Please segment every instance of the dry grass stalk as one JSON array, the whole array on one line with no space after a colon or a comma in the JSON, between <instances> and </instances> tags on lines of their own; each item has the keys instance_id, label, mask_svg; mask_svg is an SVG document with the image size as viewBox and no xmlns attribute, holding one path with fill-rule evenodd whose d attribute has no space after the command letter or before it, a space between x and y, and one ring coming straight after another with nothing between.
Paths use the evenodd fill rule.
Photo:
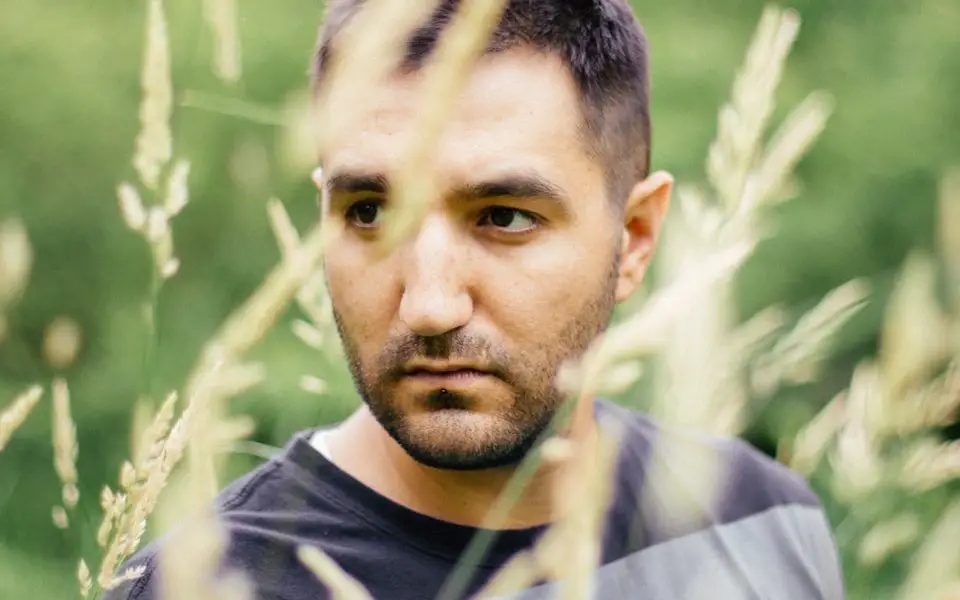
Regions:
<instances>
[{"instance_id":1,"label":"dry grass stalk","mask_svg":"<svg viewBox=\"0 0 960 600\"><path fill-rule=\"evenodd\" d=\"M374 95L369 91L395 70L402 60L406 43L414 29L425 20L438 4L437 0L426 0L412 3L404 0L372 0L365 3L356 17L352 19L336 41L331 62L318 101L314 121L320 151L338 143L342 138L350 133L370 109Z\"/></svg>"},{"instance_id":2,"label":"dry grass stalk","mask_svg":"<svg viewBox=\"0 0 960 600\"><path fill-rule=\"evenodd\" d=\"M173 237L168 215L162 207L157 206L150 209L148 213L147 224L145 235L152 251L156 272L160 274L163 279L168 279L174 276L179 269L179 260L173 256Z\"/></svg>"},{"instance_id":3,"label":"dry grass stalk","mask_svg":"<svg viewBox=\"0 0 960 600\"><path fill-rule=\"evenodd\" d=\"M59 529L64 530L69 527L69 518L65 509L61 506L58 505L53 507L51 514L52 520L55 526Z\"/></svg>"},{"instance_id":4,"label":"dry grass stalk","mask_svg":"<svg viewBox=\"0 0 960 600\"><path fill-rule=\"evenodd\" d=\"M839 432L836 447L830 457L832 472L832 489L834 496L842 501L852 503L876 489L883 478L883 464L880 458L880 445L871 428L879 394L879 375L875 364L864 362L855 370L845 402L845 421Z\"/></svg>"},{"instance_id":5,"label":"dry grass stalk","mask_svg":"<svg viewBox=\"0 0 960 600\"><path fill-rule=\"evenodd\" d=\"M922 598L936 598L950 586L956 584L957 573L960 572L960 546L957 542L960 537L960 500L954 500L950 506L946 509L933 530L925 535L924 542L918 552L913 556L909 573L897 596L900 600L914 600Z\"/></svg>"},{"instance_id":6,"label":"dry grass stalk","mask_svg":"<svg viewBox=\"0 0 960 600\"><path fill-rule=\"evenodd\" d=\"M519 593L535 584L539 577L540 569L531 551L524 551L515 555L500 568L474 596L474 600L508 597L512 594Z\"/></svg>"},{"instance_id":7,"label":"dry grass stalk","mask_svg":"<svg viewBox=\"0 0 960 600\"><path fill-rule=\"evenodd\" d=\"M735 375L743 365L726 363L740 360L740 356L720 356L727 337L734 324L731 294L726 278L708 281L701 292L688 298L687 313L674 323L659 354L663 376L657 379L661 387L650 412L671 425L728 433L736 433L746 401L746 394ZM667 232L661 251L666 276L675 278L707 256L712 243L678 224Z\"/></svg>"},{"instance_id":8,"label":"dry grass stalk","mask_svg":"<svg viewBox=\"0 0 960 600\"><path fill-rule=\"evenodd\" d=\"M300 244L300 238L297 230L285 209L282 202L276 198L271 198L267 205L269 221L272 230L276 238L280 248L282 257L286 258L287 256L292 255Z\"/></svg>"},{"instance_id":9,"label":"dry grass stalk","mask_svg":"<svg viewBox=\"0 0 960 600\"><path fill-rule=\"evenodd\" d=\"M842 416L835 401L798 435L792 464L803 472L810 472L824 447L839 433L838 447L832 462L840 489L850 493L848 501L867 493L884 478L879 471L882 462L898 459L884 452L891 440L916 435L932 427L939 427L950 423L960 409L960 344L948 340L947 333L960 322L960 313L951 316L943 312L935 297L935 277L931 260L915 254L908 261L888 306L878 364L864 363L855 373ZM956 450L922 438L906 455L899 449L898 454L913 470L903 480L920 489L928 489L950 478L956 471L950 467L956 459ZM945 374L930 379L947 363Z\"/></svg>"},{"instance_id":10,"label":"dry grass stalk","mask_svg":"<svg viewBox=\"0 0 960 600\"><path fill-rule=\"evenodd\" d=\"M170 492L159 510L159 518L162 526L177 526L168 544L163 547L158 558L161 595L161 600L254 600L254 589L249 579L236 571L220 574L225 549L228 542L228 531L216 516L212 506L206 505L198 508L196 483L200 483L189 472L185 477L180 477L171 486Z\"/></svg>"},{"instance_id":11,"label":"dry grass stalk","mask_svg":"<svg viewBox=\"0 0 960 600\"><path fill-rule=\"evenodd\" d=\"M176 395L171 395L160 409L141 446L146 453L139 469L127 462L121 472L121 487L130 498L124 511L119 518L114 539L127 540L119 559L115 559L111 546L107 554L114 567L137 548L148 519L156 506L174 468L192 442L202 452L215 453L218 447L250 432L252 425L246 420L226 421L215 411L223 398L240 392L263 379L262 369L241 365L221 365L207 373L201 383L188 391L188 407L164 440L160 441L169 427ZM206 514L210 493L208 488L215 485L215 479L211 482L206 472L191 469L186 483L175 489L176 516L196 519L172 546L175 551L166 553L160 560L166 562L163 587L175 598L238 598L251 597L245 582L234 578L207 585L223 547L215 531L219 526L211 516ZM182 556L184 547L189 549L188 556ZM101 578L108 571L101 568Z\"/></svg>"},{"instance_id":12,"label":"dry grass stalk","mask_svg":"<svg viewBox=\"0 0 960 600\"><path fill-rule=\"evenodd\" d=\"M178 160L170 172L167 182L166 193L163 202L164 211L169 219L179 215L189 202L189 191L188 184L191 165L189 161L185 160Z\"/></svg>"},{"instance_id":13,"label":"dry grass stalk","mask_svg":"<svg viewBox=\"0 0 960 600\"><path fill-rule=\"evenodd\" d=\"M179 270L180 262L174 255L174 241L170 221L179 214L188 203L189 199L188 182L190 167L189 161L179 160L171 170L166 185L166 190L161 202L148 208L144 204L138 191L131 183L121 183L118 187L118 196L120 211L128 227L142 236L149 245L153 259L155 272L159 276L161 281L172 278Z\"/></svg>"},{"instance_id":14,"label":"dry grass stalk","mask_svg":"<svg viewBox=\"0 0 960 600\"><path fill-rule=\"evenodd\" d=\"M846 394L841 394L830 401L801 431L792 443L784 446L780 458L798 473L809 476L818 465L829 446L843 426L846 416Z\"/></svg>"},{"instance_id":15,"label":"dry grass stalk","mask_svg":"<svg viewBox=\"0 0 960 600\"><path fill-rule=\"evenodd\" d=\"M552 578L561 582L561 600L574 600L590 598L594 575L599 568L602 555L602 537L604 530L606 512L612 499L614 474L622 432L604 427L594 449L590 449L581 456L574 456L573 461L578 462L575 475L565 482L558 491L560 503L565 503L565 513L560 513L560 522L554 526L564 531L565 535L556 536L552 547L545 540L534 550L542 569Z\"/></svg>"},{"instance_id":16,"label":"dry grass stalk","mask_svg":"<svg viewBox=\"0 0 960 600\"><path fill-rule=\"evenodd\" d=\"M784 326L787 317L784 308L777 306L772 306L759 312L744 323L738 326L727 338L725 346L730 354L737 356L756 356L760 347L770 340L773 335Z\"/></svg>"},{"instance_id":17,"label":"dry grass stalk","mask_svg":"<svg viewBox=\"0 0 960 600\"><path fill-rule=\"evenodd\" d=\"M64 505L67 509L74 509L79 499L79 491L77 487L78 477L76 465L78 454L78 447L76 425L71 414L69 389L65 380L57 378L53 382L52 387L53 409L53 431L54 463L56 471L63 487L62 493Z\"/></svg>"},{"instance_id":18,"label":"dry grass stalk","mask_svg":"<svg viewBox=\"0 0 960 600\"><path fill-rule=\"evenodd\" d=\"M20 298L25 288L33 262L33 253L27 232L22 222L16 219L8 219L0 224L0 316L11 305Z\"/></svg>"},{"instance_id":19,"label":"dry grass stalk","mask_svg":"<svg viewBox=\"0 0 960 600\"><path fill-rule=\"evenodd\" d=\"M686 317L695 299L715 281L730 277L749 255L753 248L752 241L731 246L681 274L676 280L656 291L645 303L643 308L611 328L594 342L578 364L565 365L559 376L565 391L582 390L585 395L590 396L603 387L602 381L613 368L625 361L654 352L661 347L678 319Z\"/></svg>"},{"instance_id":20,"label":"dry grass stalk","mask_svg":"<svg viewBox=\"0 0 960 600\"><path fill-rule=\"evenodd\" d=\"M325 281L319 263L297 293L297 302L299 307L311 322L313 331L306 330L311 324L300 321L294 322L294 333L310 346L319 349L324 345L316 346L317 336L323 336L323 332L333 324L332 309L326 294ZM271 226L281 251L281 256L285 259L293 254L301 242L298 232L281 202L274 198L268 204L268 214Z\"/></svg>"},{"instance_id":21,"label":"dry grass stalk","mask_svg":"<svg viewBox=\"0 0 960 600\"><path fill-rule=\"evenodd\" d=\"M140 111L141 130L137 139L133 163L144 186L152 190L157 188L161 171L172 157L172 136L169 123L172 110L172 89L169 46L163 0L150 0L148 7L147 38L142 70L142 84L143 95Z\"/></svg>"},{"instance_id":22,"label":"dry grass stalk","mask_svg":"<svg viewBox=\"0 0 960 600\"><path fill-rule=\"evenodd\" d=\"M685 272L732 244L755 245L761 233L758 227L760 209L775 200L800 157L807 152L824 127L831 108L825 96L816 93L794 110L780 128L767 152L763 148L762 137L775 101L774 96L788 52L800 26L796 13L767 7L735 83L732 101L721 110L717 137L712 145L707 165L708 178L720 202L712 204L698 190L688 187L680 189L681 204L688 227L671 230L664 248L668 270L673 274ZM687 316L677 322L663 348L665 375L656 413L670 422L726 435L738 434L745 425L749 396L739 377L752 358L757 347L779 327L783 317L773 311L742 328L735 328L729 277L706 282L703 294L692 295ZM830 297L817 310L811 313L798 333L821 335L812 342L806 339L801 347L809 355L817 355L818 344L835 332L848 315L840 311L823 310L831 306Z\"/></svg>"},{"instance_id":23,"label":"dry grass stalk","mask_svg":"<svg viewBox=\"0 0 960 600\"><path fill-rule=\"evenodd\" d=\"M831 404L797 436L790 461L801 472L810 473L825 450L830 452L833 496L853 509L847 520L868 530L857 550L860 561L869 568L913 543L920 533L916 518L907 513L875 525L856 510L898 487L920 500L925 493L960 477L960 443L944 443L936 430L953 422L960 409L960 340L949 337L960 325L960 307L949 313L937 301L934 261L918 253L909 258L888 305L877 362L865 361L856 370L849 389ZM960 532L960 504L954 503L943 515L937 532L927 538L922 550L914 556L912 571L899 595L902 599L947 597L960 567L960 553L955 542Z\"/></svg>"},{"instance_id":24,"label":"dry grass stalk","mask_svg":"<svg viewBox=\"0 0 960 600\"><path fill-rule=\"evenodd\" d=\"M106 587L106 589L113 589L123 584L141 578L146 571L146 567L140 566L142 567L134 567L126 569L121 573L114 577Z\"/></svg>"},{"instance_id":25,"label":"dry grass stalk","mask_svg":"<svg viewBox=\"0 0 960 600\"><path fill-rule=\"evenodd\" d=\"M955 421L960 414L960 352L958 352L943 374L925 386L915 390L908 390L903 396L895 418L884 419L882 423L884 433L893 436L898 436L925 429L944 426Z\"/></svg>"},{"instance_id":26,"label":"dry grass stalk","mask_svg":"<svg viewBox=\"0 0 960 600\"><path fill-rule=\"evenodd\" d=\"M722 203L728 211L736 211L743 200L748 175L756 158L760 140L774 105L774 92L779 83L786 57L796 37L800 23L798 15L793 11L768 6L764 11L747 55L746 61L735 82L731 102L720 109L718 137L711 147L707 164L707 172L711 183L718 192Z\"/></svg>"},{"instance_id":27,"label":"dry grass stalk","mask_svg":"<svg viewBox=\"0 0 960 600\"><path fill-rule=\"evenodd\" d=\"M499 21L506 4L505 0L469 0L461 4L457 13L441 35L434 53L423 70L421 104L411 136L409 146L391 181L395 187L392 199L397 214L386 221L383 233L378 239L381 252L388 253L417 229L429 208L437 199L437 186L431 175L431 167L445 126L454 112L457 100L471 73L473 64L479 59Z\"/></svg>"},{"instance_id":28,"label":"dry grass stalk","mask_svg":"<svg viewBox=\"0 0 960 600\"><path fill-rule=\"evenodd\" d=\"M952 582L941 587L933 597L937 600L960 600L960 579L957 579Z\"/></svg>"},{"instance_id":29,"label":"dry grass stalk","mask_svg":"<svg viewBox=\"0 0 960 600\"><path fill-rule=\"evenodd\" d=\"M149 471L163 452L167 434L169 433L173 420L176 404L178 400L178 395L176 391L170 392L147 427L141 432L139 440L135 447L137 477L144 479L149 476Z\"/></svg>"},{"instance_id":30,"label":"dry grass stalk","mask_svg":"<svg viewBox=\"0 0 960 600\"><path fill-rule=\"evenodd\" d=\"M236 359L250 348L273 324L282 309L315 268L324 246L320 227L313 230L299 247L271 273L258 291L230 317L218 333L207 345L185 388L186 408L162 443L162 450L158 450L163 429L168 426L174 400L168 398L169 410L162 408L155 423L160 434L144 438L157 440L149 444L145 441L142 447L152 447L147 460L131 478L129 466L121 471L121 492L104 494L104 523L98 533L98 541L106 548L97 579L101 588L110 585L118 566L137 549L150 517L173 470L188 449L191 453L191 495L194 506L206 505L216 491L214 458L225 434L224 429L214 426L222 421L221 404L227 398L262 380L262 369L236 364ZM236 435L237 431L228 425L226 436Z\"/></svg>"},{"instance_id":31,"label":"dry grass stalk","mask_svg":"<svg viewBox=\"0 0 960 600\"><path fill-rule=\"evenodd\" d=\"M348 574L327 555L322 551L316 548L307 546L300 546L297 550L298 559L313 573L320 582L327 586L332 600L372 600L372 596L359 582Z\"/></svg>"},{"instance_id":32,"label":"dry grass stalk","mask_svg":"<svg viewBox=\"0 0 960 600\"><path fill-rule=\"evenodd\" d=\"M302 174L316 168L317 164L318 136L320 128L318 124L318 110L311 93L298 91L290 94L285 100L278 120L269 114L271 125L276 119L283 130L283 137L278 152L285 172ZM259 110L246 109L244 113L253 112L252 119L263 121L268 115L258 119ZM242 112L239 110L232 110L234 114Z\"/></svg>"},{"instance_id":33,"label":"dry grass stalk","mask_svg":"<svg viewBox=\"0 0 960 600\"><path fill-rule=\"evenodd\" d=\"M747 213L757 206L784 196L783 189L787 179L801 158L805 155L822 132L833 109L833 99L823 92L815 92L810 95L791 113L770 142L755 171L748 179L738 211L742 213Z\"/></svg>"},{"instance_id":34,"label":"dry grass stalk","mask_svg":"<svg viewBox=\"0 0 960 600\"><path fill-rule=\"evenodd\" d=\"M478 599L506 596L518 592L543 579L557 582L560 598L564 600L579 600L591 597L594 575L599 566L602 550L601 544L606 512L612 499L612 483L622 432L605 426L585 448L575 448L565 439L553 438L542 445L542 461L565 470L563 476L558 479L555 494L555 521L531 550L518 553L500 569L473 598Z\"/></svg>"},{"instance_id":35,"label":"dry grass stalk","mask_svg":"<svg viewBox=\"0 0 960 600\"><path fill-rule=\"evenodd\" d=\"M955 310L960 314L960 168L955 168L946 174L942 181L940 194L939 237L940 251L946 262L948 274L955 288L954 292Z\"/></svg>"},{"instance_id":36,"label":"dry grass stalk","mask_svg":"<svg viewBox=\"0 0 960 600\"><path fill-rule=\"evenodd\" d=\"M80 559L78 563L77 578L81 597L88 598L93 586L93 580L89 568L84 560Z\"/></svg>"},{"instance_id":37,"label":"dry grass stalk","mask_svg":"<svg viewBox=\"0 0 960 600\"><path fill-rule=\"evenodd\" d=\"M294 334L306 345L316 350L321 350L325 347L326 338L323 331L311 324L301 320L297 320L293 322L291 327Z\"/></svg>"},{"instance_id":38,"label":"dry grass stalk","mask_svg":"<svg viewBox=\"0 0 960 600\"><path fill-rule=\"evenodd\" d=\"M126 461L119 472L120 492L115 492L106 486L101 493L101 505L104 515L97 537L98 545L105 550L97 580L99 585L104 588L110 585L120 564L137 549L146 527L146 522L156 506L161 492L184 451L184 443L181 436L170 429L177 394L170 394L161 407L147 431L142 435L137 465Z\"/></svg>"},{"instance_id":39,"label":"dry grass stalk","mask_svg":"<svg viewBox=\"0 0 960 600\"><path fill-rule=\"evenodd\" d=\"M322 245L318 232L314 231L292 251L286 252L283 263L273 272L264 285L228 322L206 349L187 386L188 408L164 444L164 452L159 462L166 464L178 458L177 447L181 452L188 440L193 441L199 428L196 424L210 422L201 414L209 403L206 393L217 388L207 378L235 360L262 335L290 296L301 291L316 264ZM713 270L707 269L698 274L705 279L725 276L744 260L754 245L752 241L732 246L722 260L712 264ZM381 45L390 42L390 36L403 29L394 20L389 22L389 36L377 36L368 31L358 37ZM389 71L389 64L394 58L384 59L391 53L377 52L378 56L368 55L368 60L385 64L383 70L373 69L370 80L375 81ZM658 331L649 320L639 321L643 326L636 329ZM656 308L676 316L677 310L669 311L669 305L661 302ZM395 41L405 39L406 31L400 31ZM336 114L339 120L343 115L328 109L330 115ZM370 75L371 69L362 69L358 71ZM404 17L412 12L405 5ZM394 3L393 9L399 9L400 3ZM113 506L120 503L114 498ZM198 452L202 458L206 452ZM129 483L129 476L123 478ZM329 578L320 573L321 578Z\"/></svg>"},{"instance_id":40,"label":"dry grass stalk","mask_svg":"<svg viewBox=\"0 0 960 600\"><path fill-rule=\"evenodd\" d=\"M841 328L865 306L869 288L864 280L853 280L831 291L818 304L803 315L791 331L778 340L772 349L758 358L751 367L751 385L758 394L767 396L783 384L797 384L811 381L818 375L823 363L828 356L829 344Z\"/></svg>"},{"instance_id":41,"label":"dry grass stalk","mask_svg":"<svg viewBox=\"0 0 960 600\"><path fill-rule=\"evenodd\" d=\"M147 396L140 396L134 403L131 419L130 429L129 452L129 456L136 457L141 456L144 436L154 419L156 413L153 400Z\"/></svg>"},{"instance_id":42,"label":"dry grass stalk","mask_svg":"<svg viewBox=\"0 0 960 600\"><path fill-rule=\"evenodd\" d=\"M730 281L734 272L751 253L762 233L758 225L760 209L781 197L784 185L801 156L805 154L823 129L832 106L825 95L813 94L795 110L777 132L768 150L763 150L762 137L775 101L774 96L786 58L800 25L796 13L767 7L734 87L732 101L721 110L717 138L711 147L707 165L708 178L720 202L710 204L705 195L692 188L681 188L681 202L689 227L683 232L671 231L664 249L671 274L682 277L724 252L729 253L728 269L718 269L719 276L699 278L697 290L677 286L669 308L680 311L684 319L651 319L647 316L634 316L629 336L612 329L615 352L607 352L606 360L636 353L652 341L663 348L666 375L655 412L669 422L727 435L739 434L746 422L749 395L739 379L758 347L780 327L783 315L774 310L739 328L734 327ZM703 508L711 505L724 475L716 454L697 446L680 433L667 431L658 442L647 488L658 492L644 500L661 511L665 527L679 532L695 528L711 517ZM815 364L822 356L822 345L854 311L841 300L860 290L851 284L829 297L803 321L797 332L810 336L792 353L795 363ZM637 325L646 321L646 333ZM638 315L650 310L651 301Z\"/></svg>"},{"instance_id":43,"label":"dry grass stalk","mask_svg":"<svg viewBox=\"0 0 960 600\"><path fill-rule=\"evenodd\" d=\"M121 214L128 228L137 232L144 232L147 222L147 213L140 195L136 188L132 184L126 183L122 183L118 186L117 193L118 203Z\"/></svg>"},{"instance_id":44,"label":"dry grass stalk","mask_svg":"<svg viewBox=\"0 0 960 600\"><path fill-rule=\"evenodd\" d=\"M907 452L900 478L901 485L907 489L919 492L928 491L956 479L960 479L960 441L951 443L940 443L938 440L924 437L917 441Z\"/></svg>"},{"instance_id":45,"label":"dry grass stalk","mask_svg":"<svg viewBox=\"0 0 960 600\"><path fill-rule=\"evenodd\" d=\"M43 353L45 358L50 365L57 369L63 369L71 365L75 360L79 352L81 343L81 331L79 325L72 319L65 317L58 317L47 328L44 337Z\"/></svg>"},{"instance_id":46,"label":"dry grass stalk","mask_svg":"<svg viewBox=\"0 0 960 600\"><path fill-rule=\"evenodd\" d=\"M753 225L755 213L775 190L769 184L753 188L766 194L748 203L744 202L747 182L762 147L761 138L774 102L773 95L779 81L787 53L797 33L799 19L795 13L767 7L734 87L733 100L721 113L717 138L713 144L707 166L709 179L721 201L722 210L709 205L703 195L693 188L682 189L681 203L693 229L685 244L674 249L675 272L682 273L682 285L671 285L669 294L661 294L648 301L644 309L604 336L603 349L593 358L608 368L619 356L643 354L655 350L663 345L680 315L689 315L695 299L726 288L724 283L749 256L759 239ZM800 112L782 128L777 156L791 156L790 160L767 161L764 180L782 180L815 136L808 124L811 111L808 106L801 106ZM699 339L702 332L695 335L684 340ZM794 140L792 148L785 140ZM801 136L794 131L807 132Z\"/></svg>"},{"instance_id":47,"label":"dry grass stalk","mask_svg":"<svg viewBox=\"0 0 960 600\"><path fill-rule=\"evenodd\" d=\"M0 415L0 451L2 451L14 433L25 421L43 395L42 386L34 385L16 397Z\"/></svg>"},{"instance_id":48,"label":"dry grass stalk","mask_svg":"<svg viewBox=\"0 0 960 600\"><path fill-rule=\"evenodd\" d=\"M709 445L680 429L664 428L657 438L648 468L647 483L642 491L642 506L652 507L656 510L658 527L677 536L696 530L709 524L712 518L709 508L715 506L722 487L723 480L726 475L720 455Z\"/></svg>"},{"instance_id":49,"label":"dry grass stalk","mask_svg":"<svg viewBox=\"0 0 960 600\"><path fill-rule=\"evenodd\" d=\"M861 538L857 550L857 558L862 566L869 567L874 567L880 564L889 556L909 546L919 537L922 531L921 521L917 515L911 512L905 512L892 518L876 524Z\"/></svg>"},{"instance_id":50,"label":"dry grass stalk","mask_svg":"<svg viewBox=\"0 0 960 600\"><path fill-rule=\"evenodd\" d=\"M230 361L247 351L273 324L290 299L300 290L309 277L313 275L320 261L324 247L325 237L319 226L311 230L294 252L290 253L268 276L259 289L240 307L230 316L215 336L206 346L198 366L194 373L194 379L221 361Z\"/></svg>"},{"instance_id":51,"label":"dry grass stalk","mask_svg":"<svg viewBox=\"0 0 960 600\"><path fill-rule=\"evenodd\" d=\"M195 374L188 382L186 389L187 410L177 425L182 425L185 432L186 449L190 458L189 467L191 486L191 498L195 503L194 510L201 510L214 499L219 486L216 478L218 450L223 444L231 442L232 431L240 435L251 427L241 427L239 432L226 419L226 400L260 383L264 377L264 370L258 365L245 365L223 360Z\"/></svg>"},{"instance_id":52,"label":"dry grass stalk","mask_svg":"<svg viewBox=\"0 0 960 600\"><path fill-rule=\"evenodd\" d=\"M327 340L337 338L332 315L332 305L327 294L322 270L318 268L308 278L297 293L297 302L300 309L312 321L295 320L292 324L292 331L301 341L314 350L324 351L328 349ZM268 213L271 226L281 251L281 255L285 258L295 252L300 243L300 236L282 204L278 199L272 199L268 204ZM300 388L309 393L325 396L329 387L327 382L315 376L305 374L300 381Z\"/></svg>"},{"instance_id":53,"label":"dry grass stalk","mask_svg":"<svg viewBox=\"0 0 960 600\"><path fill-rule=\"evenodd\" d=\"M911 390L926 382L945 362L951 350L949 317L942 310L936 297L936 274L933 260L915 253L909 258L891 299L886 313L879 359L881 367L883 391L885 398L885 419L892 424L901 416L908 417L907 412L912 412L915 408L902 405L897 401Z\"/></svg>"},{"instance_id":54,"label":"dry grass stalk","mask_svg":"<svg viewBox=\"0 0 960 600\"><path fill-rule=\"evenodd\" d=\"M239 38L237 27L238 22L236 0L204 0L204 14L213 35L215 43L214 64L214 71L221 80L229 84L233 84L239 81L242 75Z\"/></svg>"},{"instance_id":55,"label":"dry grass stalk","mask_svg":"<svg viewBox=\"0 0 960 600\"><path fill-rule=\"evenodd\" d=\"M319 378L312 376L306 375L301 377L300 382L300 388L309 393L317 395L325 395L328 391L328 387L325 381Z\"/></svg>"}]
</instances>

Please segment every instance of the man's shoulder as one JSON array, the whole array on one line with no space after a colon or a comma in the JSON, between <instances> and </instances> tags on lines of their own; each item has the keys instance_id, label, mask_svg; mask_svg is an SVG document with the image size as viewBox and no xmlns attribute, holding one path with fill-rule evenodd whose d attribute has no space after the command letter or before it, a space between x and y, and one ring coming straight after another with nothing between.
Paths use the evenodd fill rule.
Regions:
<instances>
[{"instance_id":1,"label":"man's shoulder","mask_svg":"<svg viewBox=\"0 0 960 600\"><path fill-rule=\"evenodd\" d=\"M624 432L618 476L619 503L624 514L640 512L645 546L661 543L697 532L742 530L758 528L770 535L798 535L801 530L814 526L822 531L821 541L829 541L829 527L817 496L809 484L798 474L739 438L713 435L699 431L666 424L646 415L624 407L605 403L603 413L624 427Z\"/></svg>"},{"instance_id":2,"label":"man's shoulder","mask_svg":"<svg viewBox=\"0 0 960 600\"><path fill-rule=\"evenodd\" d=\"M279 460L270 460L230 483L219 493L213 505L220 524L230 536L238 523L242 523L244 514L254 514L269 508L268 504L275 504L282 501L272 488L282 477L283 463ZM104 600L159 600L159 565L162 553L170 551L175 545L177 535L188 526L181 525L144 546L125 562L121 570L143 569L142 575L124 583L111 590L105 595Z\"/></svg>"},{"instance_id":3,"label":"man's shoulder","mask_svg":"<svg viewBox=\"0 0 960 600\"><path fill-rule=\"evenodd\" d=\"M640 524L631 526L641 537L630 544L632 554L623 561L647 582L665 578L681 581L689 574L677 566L696 560L706 563L741 565L761 588L773 590L790 582L791 597L838 600L843 597L842 577L835 543L817 495L800 475L740 439L709 434L664 424L627 408L607 406L607 412L626 428L619 470L620 490L628 489L625 502L620 501L623 520L639 514Z\"/></svg>"},{"instance_id":4,"label":"man's shoulder","mask_svg":"<svg viewBox=\"0 0 960 600\"><path fill-rule=\"evenodd\" d=\"M667 424L635 410L604 401L601 415L623 427L623 460L644 485L656 487L661 479L663 484L712 485L714 495L723 507L726 519L736 519L783 505L819 506L818 498L806 481L797 473L737 437L713 435L696 430Z\"/></svg>"}]
</instances>

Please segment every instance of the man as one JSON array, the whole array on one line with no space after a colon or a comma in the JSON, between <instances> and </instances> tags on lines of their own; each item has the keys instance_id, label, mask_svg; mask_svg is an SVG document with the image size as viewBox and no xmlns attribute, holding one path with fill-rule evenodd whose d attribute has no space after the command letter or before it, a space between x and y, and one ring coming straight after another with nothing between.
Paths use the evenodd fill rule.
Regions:
<instances>
[{"instance_id":1,"label":"man","mask_svg":"<svg viewBox=\"0 0 960 600\"><path fill-rule=\"evenodd\" d=\"M511 0L482 60L474 67L431 166L443 192L413 237L384 257L375 245L390 214L391 180L416 120L421 69L458 4L447 0L410 41L403 66L376 90L374 110L355 133L327 151L315 178L323 196L322 210L335 232L324 265L336 321L364 407L335 428L298 434L279 456L224 490L217 505L231 535L225 567L246 571L263 599L303 600L329 597L326 590L295 558L298 545L321 548L379 599L404 600L436 598L517 466L545 430L564 400L554 381L562 362L578 357L607 324L615 304L628 299L642 281L666 213L673 180L665 172L649 173L650 139L647 47L641 28L624 0ZM609 600L679 598L837 600L843 595L835 548L816 498L800 478L739 442L682 434L687 443L713 452L724 481L715 495L704 497L682 457L664 457L674 487L687 492L700 517L679 528L668 524L669 498L649 476L653 446L664 434L652 421L601 400L580 401L562 433L576 453L589 451L602 419L620 424L623 432L595 582L596 597ZM541 467L509 514L491 549L474 563L461 598L475 592L511 557L535 543L557 514L556 482L569 473L561 464ZM362 0L331 0L315 66L316 84L322 88L340 34L362 6ZM129 563L147 568L144 576L114 596L136 600L159 597L158 545L152 545ZM545 582L524 592L522 598L554 598L557 582Z\"/></svg>"}]
</instances>

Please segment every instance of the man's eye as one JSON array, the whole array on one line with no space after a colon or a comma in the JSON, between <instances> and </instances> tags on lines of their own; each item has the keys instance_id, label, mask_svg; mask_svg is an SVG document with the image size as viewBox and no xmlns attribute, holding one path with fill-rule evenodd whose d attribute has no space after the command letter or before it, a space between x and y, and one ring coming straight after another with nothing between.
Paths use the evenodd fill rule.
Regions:
<instances>
[{"instance_id":1,"label":"man's eye","mask_svg":"<svg viewBox=\"0 0 960 600\"><path fill-rule=\"evenodd\" d=\"M381 219L383 210L381 201L375 200L364 200L352 204L347 210L345 216L350 223L361 228L374 228L378 226Z\"/></svg>"},{"instance_id":2,"label":"man's eye","mask_svg":"<svg viewBox=\"0 0 960 600\"><path fill-rule=\"evenodd\" d=\"M540 222L537 216L522 210L506 207L491 207L484 212L481 218L481 225L486 226L492 226L510 233L521 233L529 231L537 227Z\"/></svg>"}]
</instances>

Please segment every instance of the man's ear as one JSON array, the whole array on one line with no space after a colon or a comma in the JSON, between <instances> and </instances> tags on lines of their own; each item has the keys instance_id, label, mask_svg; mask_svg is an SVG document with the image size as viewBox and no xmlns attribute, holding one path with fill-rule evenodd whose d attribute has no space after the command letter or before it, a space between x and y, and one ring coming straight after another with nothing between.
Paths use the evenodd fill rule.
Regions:
<instances>
[{"instance_id":1,"label":"man's ear","mask_svg":"<svg viewBox=\"0 0 960 600\"><path fill-rule=\"evenodd\" d=\"M626 201L623 214L623 228L619 276L616 289L616 299L618 303L626 301L641 285L654 251L665 218L667 214L674 180L668 172L659 171L652 174L633 188Z\"/></svg>"}]
</instances>

